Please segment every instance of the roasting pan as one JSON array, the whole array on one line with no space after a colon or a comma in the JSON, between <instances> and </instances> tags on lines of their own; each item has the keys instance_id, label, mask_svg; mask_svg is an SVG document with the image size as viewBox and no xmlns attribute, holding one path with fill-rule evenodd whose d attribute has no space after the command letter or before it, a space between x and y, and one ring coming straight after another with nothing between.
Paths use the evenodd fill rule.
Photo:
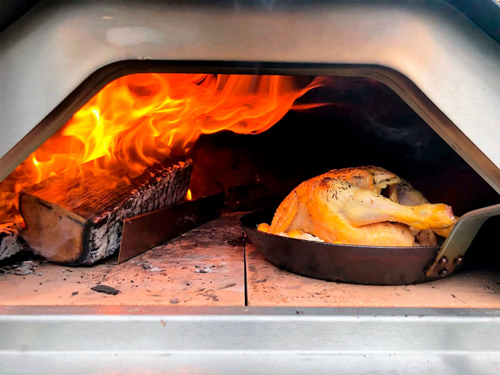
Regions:
<instances>
[{"instance_id":1,"label":"roasting pan","mask_svg":"<svg viewBox=\"0 0 500 375\"><path fill-rule=\"evenodd\" d=\"M449 236L441 246L417 247L380 247L336 244L324 243L284 237L259 231L255 228L261 223L271 223L275 210L259 211L242 216L241 222L249 239L254 245L267 259L280 268L305 276L331 281L372 285L396 285L421 283L449 276L462 266L464 255L481 226L489 217L500 215L500 204L468 212L460 218Z\"/></svg>"}]
</instances>

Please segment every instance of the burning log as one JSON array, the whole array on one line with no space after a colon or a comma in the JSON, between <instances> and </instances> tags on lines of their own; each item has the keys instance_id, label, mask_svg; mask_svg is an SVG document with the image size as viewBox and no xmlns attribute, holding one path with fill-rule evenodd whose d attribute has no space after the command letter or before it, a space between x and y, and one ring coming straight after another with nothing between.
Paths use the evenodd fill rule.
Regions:
<instances>
[{"instance_id":1,"label":"burning log","mask_svg":"<svg viewBox=\"0 0 500 375\"><path fill-rule=\"evenodd\" d=\"M19 231L18 227L16 223L11 224L0 227L0 260L5 259L21 251L26 249L27 247L23 239L18 235Z\"/></svg>"},{"instance_id":2,"label":"burning log","mask_svg":"<svg viewBox=\"0 0 500 375\"><path fill-rule=\"evenodd\" d=\"M75 178L68 178L63 175L51 178L27 189L20 195L20 210L28 228L23 233L23 237L34 251L50 260L69 265L90 265L114 253L120 247L123 224L122 220L177 203L185 197L188 189L192 165L192 160L182 161L177 160L166 164L158 164L149 168L141 175L129 180L130 183L119 183L113 188L108 187L121 179L119 175L96 176L89 174Z\"/></svg>"}]
</instances>

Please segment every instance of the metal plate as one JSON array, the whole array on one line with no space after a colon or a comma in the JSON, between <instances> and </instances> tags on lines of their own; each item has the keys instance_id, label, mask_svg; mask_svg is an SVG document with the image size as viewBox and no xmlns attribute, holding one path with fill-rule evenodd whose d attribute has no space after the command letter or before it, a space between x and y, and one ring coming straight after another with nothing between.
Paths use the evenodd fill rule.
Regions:
<instances>
[{"instance_id":1,"label":"metal plate","mask_svg":"<svg viewBox=\"0 0 500 375\"><path fill-rule=\"evenodd\" d=\"M271 223L273 211L261 211L246 215L240 220L250 240L263 255L274 264L289 271L306 276L321 279L359 284L380 285L398 285L419 283L434 280L441 277L427 277L424 271L435 258L441 247L378 247L330 244L289 238L261 232L256 229L257 225L264 222Z\"/></svg>"},{"instance_id":2,"label":"metal plate","mask_svg":"<svg viewBox=\"0 0 500 375\"><path fill-rule=\"evenodd\" d=\"M122 240L118 258L118 264L130 258L176 237L194 228L220 216L222 209L224 205L225 197L224 193L219 193L214 195L182 203L124 220Z\"/></svg>"},{"instance_id":3,"label":"metal plate","mask_svg":"<svg viewBox=\"0 0 500 375\"><path fill-rule=\"evenodd\" d=\"M70 368L72 374L277 374L494 374L500 366L500 323L499 310L442 309L436 310L418 309L254 308L250 307L238 308L166 308L119 306L23 308L11 306L0 308L0 369L1 374L67 374Z\"/></svg>"}]
</instances>

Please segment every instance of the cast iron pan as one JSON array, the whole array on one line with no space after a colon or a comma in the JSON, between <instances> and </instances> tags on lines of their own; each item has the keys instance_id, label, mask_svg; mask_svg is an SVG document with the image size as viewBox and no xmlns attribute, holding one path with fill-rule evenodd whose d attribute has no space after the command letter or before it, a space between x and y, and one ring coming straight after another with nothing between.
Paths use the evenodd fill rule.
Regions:
<instances>
[{"instance_id":1,"label":"cast iron pan","mask_svg":"<svg viewBox=\"0 0 500 375\"><path fill-rule=\"evenodd\" d=\"M426 247L376 247L322 243L284 237L257 231L257 225L264 222L270 224L273 217L274 211L260 211L245 215L241 218L241 222L248 237L258 250L272 263L286 270L302 275L325 280L359 284L386 285L414 284L433 280L441 277L426 277L425 270L435 259L440 249L440 246Z\"/></svg>"}]
</instances>

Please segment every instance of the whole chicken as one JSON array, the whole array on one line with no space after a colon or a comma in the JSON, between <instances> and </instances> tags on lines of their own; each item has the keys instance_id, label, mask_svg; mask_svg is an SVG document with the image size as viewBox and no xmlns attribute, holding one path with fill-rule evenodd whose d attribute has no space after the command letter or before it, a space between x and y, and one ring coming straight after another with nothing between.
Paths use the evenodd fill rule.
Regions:
<instances>
[{"instance_id":1,"label":"whole chicken","mask_svg":"<svg viewBox=\"0 0 500 375\"><path fill-rule=\"evenodd\" d=\"M333 170L304 182L294 189L279 206L269 228L259 226L259 229L281 235L292 232L309 234L324 242L378 246L415 246L415 232L436 229L450 228L455 222L451 207L441 204L422 204L410 206L397 203L381 195L381 190L403 183L400 178L382 168L374 167L362 167L337 170ZM393 199L397 199L398 190L388 190Z\"/></svg>"}]
</instances>

